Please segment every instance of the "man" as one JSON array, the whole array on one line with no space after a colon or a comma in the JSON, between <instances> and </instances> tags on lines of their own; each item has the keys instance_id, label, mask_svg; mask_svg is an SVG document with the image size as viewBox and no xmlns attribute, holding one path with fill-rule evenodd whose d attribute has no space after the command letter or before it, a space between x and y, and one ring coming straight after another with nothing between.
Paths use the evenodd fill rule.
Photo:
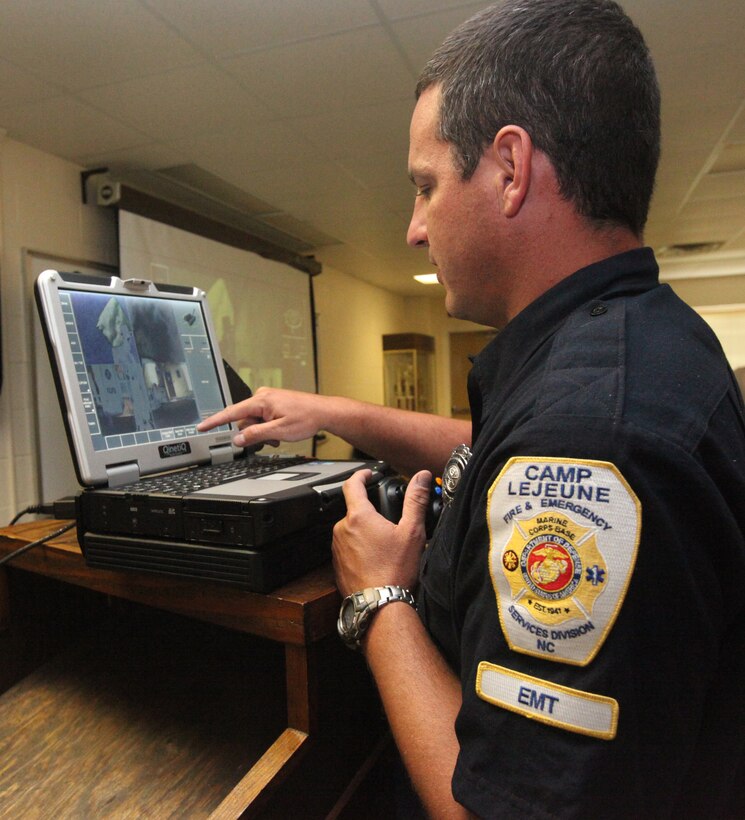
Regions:
<instances>
[{"instance_id":1,"label":"man","mask_svg":"<svg viewBox=\"0 0 745 820\"><path fill-rule=\"evenodd\" d=\"M659 154L659 93L651 60L640 33L612 0L508 0L468 20L447 39L423 71L411 124L409 170L417 191L408 242L426 248L444 286L449 314L502 329L476 360L469 380L473 425L340 399L268 390L215 416L207 425L239 420L241 445L274 439L298 440L324 428L413 474L398 526L379 517L367 500L362 473L346 484L347 516L334 530L334 564L341 594L386 587L417 588L417 611L400 591L376 610L358 640L378 686L402 758L428 814L439 817L730 817L742 811L745 710L745 535L745 429L742 400L713 333L657 279L657 263L641 242ZM432 472L440 473L455 447L444 477L446 504L437 530L426 551L423 522Z\"/></svg>"}]
</instances>

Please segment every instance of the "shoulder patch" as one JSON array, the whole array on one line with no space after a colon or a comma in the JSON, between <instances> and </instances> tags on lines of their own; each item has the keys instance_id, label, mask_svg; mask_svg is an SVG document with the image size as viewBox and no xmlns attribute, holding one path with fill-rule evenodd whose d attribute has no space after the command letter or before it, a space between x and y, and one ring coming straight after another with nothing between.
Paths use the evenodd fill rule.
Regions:
<instances>
[{"instance_id":1,"label":"shoulder patch","mask_svg":"<svg viewBox=\"0 0 745 820\"><path fill-rule=\"evenodd\" d=\"M517 652L581 666L588 664L597 654L613 624L624 599L636 560L641 524L641 504L615 465L607 462L546 458L517 457L509 460L493 484L488 495L487 517L490 534L489 567L502 628L510 648Z\"/></svg>"}]
</instances>

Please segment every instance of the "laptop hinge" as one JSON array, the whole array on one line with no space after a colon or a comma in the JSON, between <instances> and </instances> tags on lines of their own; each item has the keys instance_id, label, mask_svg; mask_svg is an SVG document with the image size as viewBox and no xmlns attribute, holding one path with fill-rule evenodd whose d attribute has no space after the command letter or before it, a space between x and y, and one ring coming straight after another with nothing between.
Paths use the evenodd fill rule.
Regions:
<instances>
[{"instance_id":1,"label":"laptop hinge","mask_svg":"<svg viewBox=\"0 0 745 820\"><path fill-rule=\"evenodd\" d=\"M139 480L140 476L139 465L135 462L129 462L106 467L107 478L107 487L112 488L124 485Z\"/></svg>"},{"instance_id":2,"label":"laptop hinge","mask_svg":"<svg viewBox=\"0 0 745 820\"><path fill-rule=\"evenodd\" d=\"M216 464L225 463L234 459L234 455L233 450L230 444L225 445L219 445L210 448L211 463Z\"/></svg>"}]
</instances>

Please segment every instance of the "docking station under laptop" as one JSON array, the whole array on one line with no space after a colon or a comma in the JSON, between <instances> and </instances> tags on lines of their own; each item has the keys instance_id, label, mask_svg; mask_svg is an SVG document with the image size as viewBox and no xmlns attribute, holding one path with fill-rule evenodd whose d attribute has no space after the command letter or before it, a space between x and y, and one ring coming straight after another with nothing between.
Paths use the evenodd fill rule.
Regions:
<instances>
[{"instance_id":1,"label":"docking station under laptop","mask_svg":"<svg viewBox=\"0 0 745 820\"><path fill-rule=\"evenodd\" d=\"M198 433L196 424L231 403L229 386L204 292L195 288L47 270L38 276L35 294L78 480L84 488L77 498L78 541L89 566L133 570L234 583L264 593L329 559L332 525L345 514L341 485L355 470L370 468L369 497L386 516L396 521L401 511L401 482L381 461L327 461L299 456L248 454L231 444L235 430L229 425Z\"/></svg>"}]
</instances>

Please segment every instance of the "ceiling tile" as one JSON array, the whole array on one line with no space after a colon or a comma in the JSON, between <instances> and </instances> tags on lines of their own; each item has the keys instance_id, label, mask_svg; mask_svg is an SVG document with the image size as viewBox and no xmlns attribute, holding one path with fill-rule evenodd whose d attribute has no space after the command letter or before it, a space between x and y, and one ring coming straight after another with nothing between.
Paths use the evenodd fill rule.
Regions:
<instances>
[{"instance_id":1,"label":"ceiling tile","mask_svg":"<svg viewBox=\"0 0 745 820\"><path fill-rule=\"evenodd\" d=\"M167 167L160 167L157 172L159 176L201 193L206 196L247 214L256 215L264 215L268 213L277 212L275 208L234 185L193 163L188 163Z\"/></svg>"},{"instance_id":2,"label":"ceiling tile","mask_svg":"<svg viewBox=\"0 0 745 820\"><path fill-rule=\"evenodd\" d=\"M342 271L348 270L353 266L359 275L365 270L374 270L380 265L373 256L360 251L347 244L336 244L314 248L314 255L324 266L328 265Z\"/></svg>"},{"instance_id":3,"label":"ceiling tile","mask_svg":"<svg viewBox=\"0 0 745 820\"><path fill-rule=\"evenodd\" d=\"M405 248L402 257L393 257L383 260L359 248L346 245L338 245L317 249L314 253L321 263L342 271L354 270L357 277L377 286L412 295L422 295L421 286L413 280L413 274L431 272L431 266L418 264L415 252ZM409 254L415 257L409 259Z\"/></svg>"},{"instance_id":4,"label":"ceiling tile","mask_svg":"<svg viewBox=\"0 0 745 820\"><path fill-rule=\"evenodd\" d=\"M656 250L668 244L667 237L670 230L670 222L659 219L649 221L644 233L644 244L651 247Z\"/></svg>"},{"instance_id":5,"label":"ceiling tile","mask_svg":"<svg viewBox=\"0 0 745 820\"><path fill-rule=\"evenodd\" d=\"M710 170L710 173L727 172L741 170L745 170L745 142L730 142L725 145L720 152Z\"/></svg>"},{"instance_id":6,"label":"ceiling tile","mask_svg":"<svg viewBox=\"0 0 745 820\"><path fill-rule=\"evenodd\" d=\"M284 0L273 2L269 10L265 0L191 0L187 4L181 0L147 0L147 5L191 41L214 56L224 57L254 49L262 49L301 40L314 38L376 23L377 17L367 0Z\"/></svg>"},{"instance_id":7,"label":"ceiling tile","mask_svg":"<svg viewBox=\"0 0 745 820\"><path fill-rule=\"evenodd\" d=\"M478 9L491 4L472 0L375 0L378 6L387 19L394 20L431 15L439 12L451 10L459 16L461 22L467 19Z\"/></svg>"},{"instance_id":8,"label":"ceiling tile","mask_svg":"<svg viewBox=\"0 0 745 820\"><path fill-rule=\"evenodd\" d=\"M238 178L254 172L266 173L278 168L290 165L294 167L305 163L319 161L317 150L292 128L291 124L276 121L257 123L252 127L251 123L237 130L224 130L192 136L184 136L169 143L173 148L189 156L192 161L228 181L236 182Z\"/></svg>"},{"instance_id":9,"label":"ceiling tile","mask_svg":"<svg viewBox=\"0 0 745 820\"><path fill-rule=\"evenodd\" d=\"M378 152L389 152L403 158L404 168L408 149L408 138L409 124L414 105L413 84L412 91L403 99L389 101L370 106L352 107L345 110L286 120L293 127L329 158L336 159L355 157L373 147Z\"/></svg>"},{"instance_id":10,"label":"ceiling tile","mask_svg":"<svg viewBox=\"0 0 745 820\"><path fill-rule=\"evenodd\" d=\"M401 253L405 252L408 256L408 251L403 251L406 247L405 236L405 227L399 226L398 230L372 236L350 240L351 243L359 247L381 259L386 259L392 254L397 257ZM400 242L400 248L394 248L391 242L391 236L398 237Z\"/></svg>"},{"instance_id":11,"label":"ceiling tile","mask_svg":"<svg viewBox=\"0 0 745 820\"><path fill-rule=\"evenodd\" d=\"M390 152L366 151L355 157L338 161L341 166L346 169L349 174L357 179L368 189L383 188L390 188L398 183L403 189L414 191L407 174L407 152Z\"/></svg>"},{"instance_id":12,"label":"ceiling tile","mask_svg":"<svg viewBox=\"0 0 745 820\"><path fill-rule=\"evenodd\" d=\"M713 200L702 199L689 201L679 214L681 219L692 219L730 217L739 217L741 222L745 225L745 189L740 196L729 198L721 198Z\"/></svg>"},{"instance_id":13,"label":"ceiling tile","mask_svg":"<svg viewBox=\"0 0 745 820\"><path fill-rule=\"evenodd\" d=\"M725 247L727 251L740 251L745 253L745 229L743 229L734 237L728 241Z\"/></svg>"},{"instance_id":14,"label":"ceiling tile","mask_svg":"<svg viewBox=\"0 0 745 820\"><path fill-rule=\"evenodd\" d=\"M201 64L79 92L79 96L106 114L121 120L161 141L176 139L187 133L196 134L224 129L248 128L255 123L270 116L265 107L253 98L231 77L210 64Z\"/></svg>"},{"instance_id":15,"label":"ceiling tile","mask_svg":"<svg viewBox=\"0 0 745 820\"><path fill-rule=\"evenodd\" d=\"M690 197L692 201L706 199L714 199L732 197L741 197L745 189L745 170L704 175Z\"/></svg>"},{"instance_id":16,"label":"ceiling tile","mask_svg":"<svg viewBox=\"0 0 745 820\"><path fill-rule=\"evenodd\" d=\"M686 201L707 163L709 149L708 145L701 145L688 148L672 145L663 139L662 154L649 218L656 219L663 213L675 215Z\"/></svg>"},{"instance_id":17,"label":"ceiling tile","mask_svg":"<svg viewBox=\"0 0 745 820\"><path fill-rule=\"evenodd\" d=\"M279 209L303 219L307 216L295 207L297 200L311 200L318 202L333 196L340 202L344 202L350 191L357 184L335 163L322 161L299 164L285 164L259 170L246 170L239 168L234 168L231 176L233 183L270 203ZM319 224L319 229L335 234L323 224Z\"/></svg>"},{"instance_id":18,"label":"ceiling tile","mask_svg":"<svg viewBox=\"0 0 745 820\"><path fill-rule=\"evenodd\" d=\"M31 70L38 76L69 90L75 90L149 74L197 61L202 57L167 25L156 18L136 0L118 0L111 2L96 0L4 0L0 5L0 52L4 59Z\"/></svg>"},{"instance_id":19,"label":"ceiling tile","mask_svg":"<svg viewBox=\"0 0 745 820\"><path fill-rule=\"evenodd\" d=\"M31 73L4 60L0 60L0 108L16 105L22 105L58 96L60 92L58 88L39 79Z\"/></svg>"},{"instance_id":20,"label":"ceiling tile","mask_svg":"<svg viewBox=\"0 0 745 820\"><path fill-rule=\"evenodd\" d=\"M656 61L663 98L663 116L670 111L681 111L687 113L690 125L697 129L706 113L720 108L728 113L727 126L742 102L743 88L742 78L745 74L745 50L734 53L725 52L724 58L719 48L708 44L694 48L689 48L683 53L676 53ZM707 66L707 70L700 72L688 70L691 65ZM686 76L686 83L680 84L680 78Z\"/></svg>"},{"instance_id":21,"label":"ceiling tile","mask_svg":"<svg viewBox=\"0 0 745 820\"><path fill-rule=\"evenodd\" d=\"M78 161L86 167L94 167L105 166L114 171L125 169L152 170L180 164L186 161L186 157L171 147L155 142L125 148L118 150L108 150L79 156Z\"/></svg>"},{"instance_id":22,"label":"ceiling tile","mask_svg":"<svg viewBox=\"0 0 745 820\"><path fill-rule=\"evenodd\" d=\"M396 250L405 245L407 223L395 215L378 206L373 200L353 207L345 207L346 203L340 202L337 207L325 206L316 218L322 220L328 231L342 240L353 244L358 243L369 249L373 244L378 251L382 251L385 243L389 248Z\"/></svg>"},{"instance_id":23,"label":"ceiling tile","mask_svg":"<svg viewBox=\"0 0 745 820\"><path fill-rule=\"evenodd\" d=\"M354 182L350 181L341 173L336 182L310 196L301 197L297 196L293 199L291 211L299 217L309 221L313 221L326 231L343 239L349 239L359 236L364 236L376 231L389 231L394 243L401 234L406 222L388 207L386 202L374 192L366 190Z\"/></svg>"},{"instance_id":24,"label":"ceiling tile","mask_svg":"<svg viewBox=\"0 0 745 820\"><path fill-rule=\"evenodd\" d=\"M274 214L269 214L262 217L262 222L285 233L298 238L308 243L312 247L328 246L334 244L339 244L339 240L319 230L308 223L282 212Z\"/></svg>"},{"instance_id":25,"label":"ceiling tile","mask_svg":"<svg viewBox=\"0 0 745 820\"><path fill-rule=\"evenodd\" d=\"M370 27L341 34L241 56L221 61L226 69L240 80L247 89L278 114L287 117L311 115L329 111L339 111L364 103L372 103L401 98L401 90L412 83L412 79L393 43L381 27Z\"/></svg>"},{"instance_id":26,"label":"ceiling tile","mask_svg":"<svg viewBox=\"0 0 745 820\"><path fill-rule=\"evenodd\" d=\"M741 104L736 117L727 135L727 139L732 142L745 142L745 97Z\"/></svg>"},{"instance_id":27,"label":"ceiling tile","mask_svg":"<svg viewBox=\"0 0 745 820\"><path fill-rule=\"evenodd\" d=\"M487 2L470 5L467 9L459 8L450 9L430 14L426 16L402 20L391 23L391 30L397 38L418 75L436 48L440 46L445 37L456 27L482 8L491 4Z\"/></svg>"},{"instance_id":28,"label":"ceiling tile","mask_svg":"<svg viewBox=\"0 0 745 820\"><path fill-rule=\"evenodd\" d=\"M152 140L139 132L95 110L85 103L70 97L57 97L33 105L0 110L0 125L6 128L10 137L58 156L79 162L85 157L99 153L116 151L137 145L149 144Z\"/></svg>"},{"instance_id":29,"label":"ceiling tile","mask_svg":"<svg viewBox=\"0 0 745 820\"><path fill-rule=\"evenodd\" d=\"M372 192L387 208L408 224L411 218L415 199L415 187L407 180L402 184L398 179L394 185L375 188Z\"/></svg>"},{"instance_id":30,"label":"ceiling tile","mask_svg":"<svg viewBox=\"0 0 745 820\"><path fill-rule=\"evenodd\" d=\"M697 0L623 0L623 7L627 13L642 30L646 41L658 61L666 55L679 55L684 58L692 53L698 44L707 43L718 49L739 47L745 25L745 5L739 0L716 0L704 3Z\"/></svg>"},{"instance_id":31,"label":"ceiling tile","mask_svg":"<svg viewBox=\"0 0 745 820\"><path fill-rule=\"evenodd\" d=\"M675 221L666 236L666 245L708 242L723 242L738 232L742 225L742 220L739 216L727 217L713 215L707 218L687 220L680 219Z\"/></svg>"}]
</instances>

